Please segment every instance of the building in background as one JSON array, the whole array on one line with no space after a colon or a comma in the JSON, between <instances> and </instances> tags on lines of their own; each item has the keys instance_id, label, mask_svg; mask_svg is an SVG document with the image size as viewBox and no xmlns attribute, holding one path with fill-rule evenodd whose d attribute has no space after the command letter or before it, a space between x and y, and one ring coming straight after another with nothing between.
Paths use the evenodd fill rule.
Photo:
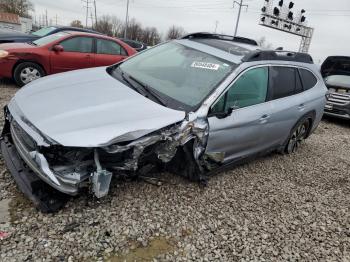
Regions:
<instances>
[{"instance_id":1,"label":"building in background","mask_svg":"<svg viewBox=\"0 0 350 262\"><path fill-rule=\"evenodd\" d=\"M19 15L8 13L0 12L0 29L4 29L17 31L21 32L26 33L30 32L32 29L32 19L30 18L24 18L19 16Z\"/></svg>"}]
</instances>

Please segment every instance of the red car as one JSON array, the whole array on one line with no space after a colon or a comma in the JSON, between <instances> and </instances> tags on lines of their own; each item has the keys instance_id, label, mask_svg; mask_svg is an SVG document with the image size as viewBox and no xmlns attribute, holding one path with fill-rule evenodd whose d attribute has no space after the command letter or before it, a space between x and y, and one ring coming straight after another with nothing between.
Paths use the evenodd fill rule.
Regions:
<instances>
[{"instance_id":1,"label":"red car","mask_svg":"<svg viewBox=\"0 0 350 262\"><path fill-rule=\"evenodd\" d=\"M110 65L118 62L136 53L135 50L120 40L105 36L91 33L67 31L64 31L38 39L32 42L24 43L18 43L0 44L0 77L9 78L13 78L18 85L22 86L36 79L46 75L53 74L78 69Z\"/></svg>"}]
</instances>

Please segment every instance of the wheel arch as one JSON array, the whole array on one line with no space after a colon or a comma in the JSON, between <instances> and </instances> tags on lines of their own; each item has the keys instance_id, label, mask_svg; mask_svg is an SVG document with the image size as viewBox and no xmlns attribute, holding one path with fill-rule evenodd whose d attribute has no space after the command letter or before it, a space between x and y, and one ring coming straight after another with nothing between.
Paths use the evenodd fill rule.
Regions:
<instances>
[{"instance_id":1,"label":"wheel arch","mask_svg":"<svg viewBox=\"0 0 350 262\"><path fill-rule=\"evenodd\" d=\"M45 74L46 75L47 75L47 71L46 71L44 66L40 63L38 61L27 59L19 59L14 65L11 71L12 77L14 77L14 74L15 70L20 64L28 62L36 64L41 67L41 68Z\"/></svg>"}]
</instances>

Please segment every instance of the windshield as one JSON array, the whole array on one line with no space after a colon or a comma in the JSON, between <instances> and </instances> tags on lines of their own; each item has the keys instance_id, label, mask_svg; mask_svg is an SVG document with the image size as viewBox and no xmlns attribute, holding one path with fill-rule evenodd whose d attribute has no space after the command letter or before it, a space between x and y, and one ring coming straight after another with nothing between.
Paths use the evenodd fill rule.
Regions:
<instances>
[{"instance_id":1,"label":"windshield","mask_svg":"<svg viewBox=\"0 0 350 262\"><path fill-rule=\"evenodd\" d=\"M54 34L44 37L41 38L34 41L32 42L36 45L39 46L43 46L50 43L55 41L63 37L68 35L69 34L64 32L60 32L55 34Z\"/></svg>"},{"instance_id":2,"label":"windshield","mask_svg":"<svg viewBox=\"0 0 350 262\"><path fill-rule=\"evenodd\" d=\"M42 28L37 31L31 33L34 35L39 36L41 36L39 37L45 36L57 28L55 27L44 27L46 28Z\"/></svg>"},{"instance_id":3,"label":"windshield","mask_svg":"<svg viewBox=\"0 0 350 262\"><path fill-rule=\"evenodd\" d=\"M129 59L120 65L120 70L136 80L154 90L162 96L179 102L192 109L197 107L217 86L232 70L235 65L230 62L226 61L211 55L182 45L174 42L169 42L151 49L134 57Z\"/></svg>"}]
</instances>

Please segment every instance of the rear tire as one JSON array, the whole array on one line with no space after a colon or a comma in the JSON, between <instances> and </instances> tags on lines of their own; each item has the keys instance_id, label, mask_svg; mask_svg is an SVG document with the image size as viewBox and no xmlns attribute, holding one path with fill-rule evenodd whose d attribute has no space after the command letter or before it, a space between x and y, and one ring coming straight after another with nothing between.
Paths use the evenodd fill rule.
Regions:
<instances>
[{"instance_id":1,"label":"rear tire","mask_svg":"<svg viewBox=\"0 0 350 262\"><path fill-rule=\"evenodd\" d=\"M292 130L288 139L288 141L284 149L284 153L289 154L291 154L297 151L301 144L307 137L310 131L311 127L312 120L308 117L304 117L298 122Z\"/></svg>"},{"instance_id":2,"label":"rear tire","mask_svg":"<svg viewBox=\"0 0 350 262\"><path fill-rule=\"evenodd\" d=\"M16 66L15 70L14 71L13 77L17 85L21 87L35 80L44 76L45 76L45 72L41 66L35 63L31 62L23 62Z\"/></svg>"}]
</instances>

